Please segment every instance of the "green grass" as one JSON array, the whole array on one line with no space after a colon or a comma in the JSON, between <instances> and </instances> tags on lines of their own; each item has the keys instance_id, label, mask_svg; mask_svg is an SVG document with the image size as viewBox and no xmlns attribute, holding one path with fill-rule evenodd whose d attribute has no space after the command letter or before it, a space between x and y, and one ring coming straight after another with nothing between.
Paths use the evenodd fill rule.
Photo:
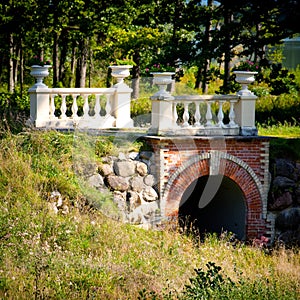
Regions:
<instances>
[{"instance_id":1,"label":"green grass","mask_svg":"<svg viewBox=\"0 0 300 300\"><path fill-rule=\"evenodd\" d=\"M262 125L258 124L258 131L259 135L266 136L276 137L287 138L300 138L300 126L286 122L283 124L278 123L277 125Z\"/></svg>"},{"instance_id":2,"label":"green grass","mask_svg":"<svg viewBox=\"0 0 300 300\"><path fill-rule=\"evenodd\" d=\"M50 132L25 132L15 135L2 131L0 145L0 299L200 299L194 297L199 291L209 299L299 299L300 287L300 256L299 249L287 249L279 248L269 253L245 244L232 245L226 235L221 239L213 235L208 236L203 240L182 234L174 224L166 224L166 230L145 230L135 226L114 221L92 205L97 198L97 192L84 190L73 168L74 158L74 134ZM69 214L55 213L49 206L52 191L60 191L64 204L69 207ZM123 143L104 146L107 141L101 139L102 145L97 147L98 156L95 161L101 163L99 156L116 150L115 146L124 146ZM84 141L83 149L90 148L89 141ZM197 278L195 267L204 276Z\"/></svg>"}]
</instances>

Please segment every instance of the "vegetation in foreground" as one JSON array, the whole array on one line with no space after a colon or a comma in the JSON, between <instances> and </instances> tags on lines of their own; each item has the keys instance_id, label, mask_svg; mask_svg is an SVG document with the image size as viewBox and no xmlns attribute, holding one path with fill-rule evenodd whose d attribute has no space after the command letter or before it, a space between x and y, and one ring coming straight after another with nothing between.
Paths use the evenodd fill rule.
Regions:
<instances>
[{"instance_id":1,"label":"vegetation in foreground","mask_svg":"<svg viewBox=\"0 0 300 300\"><path fill-rule=\"evenodd\" d=\"M105 211L100 211L92 207L85 195L73 170L73 152L74 138L73 134L53 132L23 132L15 135L2 130L0 144L0 199L0 298L5 299L290 299L299 299L300 289L300 249L286 249L278 247L270 252L241 243L231 243L228 234L221 238L207 236L201 243L199 239L181 233L172 226L166 230L146 230L127 224L122 224L105 216ZM59 210L56 214L51 207L51 195L52 191L60 191L64 205L70 207L68 211ZM102 153L113 150L110 146L98 148L98 155Z\"/></svg>"}]
</instances>

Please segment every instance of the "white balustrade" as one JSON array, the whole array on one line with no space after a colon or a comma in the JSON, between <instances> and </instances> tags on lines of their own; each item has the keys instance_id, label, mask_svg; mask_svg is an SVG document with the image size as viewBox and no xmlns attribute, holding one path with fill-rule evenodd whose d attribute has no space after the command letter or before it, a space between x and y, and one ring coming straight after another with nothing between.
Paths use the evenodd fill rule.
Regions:
<instances>
[{"instance_id":1,"label":"white balustrade","mask_svg":"<svg viewBox=\"0 0 300 300\"><path fill-rule=\"evenodd\" d=\"M176 134L201 134L208 135L213 134L239 135L239 125L235 123L235 117L234 106L239 100L239 96L235 95L194 95L196 96L189 95L184 96L175 96L173 102L169 100L169 104L173 106L174 116L177 120L173 120L173 124L176 124ZM227 117L227 123L225 120L225 114ZM225 103L228 103L226 109L224 109L226 105ZM214 106L214 109L211 107Z\"/></svg>"},{"instance_id":2,"label":"white balustrade","mask_svg":"<svg viewBox=\"0 0 300 300\"><path fill-rule=\"evenodd\" d=\"M242 91L234 95L186 95L178 96L166 95L166 90L162 93L158 92L151 97L152 104L151 127L147 133L157 135L241 135L252 136L257 135L257 130L255 126L255 104L257 97L245 87L245 82ZM252 83L248 80L246 84Z\"/></svg>"},{"instance_id":3,"label":"white balustrade","mask_svg":"<svg viewBox=\"0 0 300 300\"><path fill-rule=\"evenodd\" d=\"M43 117L40 118L41 109L37 109L35 114L31 114L31 119L36 127L54 128L59 129L88 128L94 129L115 127L116 119L113 115L114 113L111 108L112 106L112 102L115 100L116 88L41 88L34 91L30 91L33 102L38 97L39 104L44 101L43 107L39 107L50 114L48 117L43 113ZM33 111L32 106L31 104L31 111Z\"/></svg>"},{"instance_id":4,"label":"white balustrade","mask_svg":"<svg viewBox=\"0 0 300 300\"><path fill-rule=\"evenodd\" d=\"M124 82L124 77L128 76L130 66L124 66L129 70L120 72L115 67L113 73L118 82L111 88L50 88L36 84L29 89L30 99L30 124L38 128L70 129L79 128L93 129L116 128L133 128L133 123L130 114L131 89ZM165 135L257 135L257 130L255 126L255 104L257 97L248 90L244 88L243 92L236 95L191 95L173 96L164 89L151 96L152 103L151 124L147 134ZM167 75L171 78L171 73Z\"/></svg>"},{"instance_id":5,"label":"white balustrade","mask_svg":"<svg viewBox=\"0 0 300 300\"><path fill-rule=\"evenodd\" d=\"M29 125L39 128L67 129L84 128L90 129L117 128L129 128L133 127L133 121L130 116L130 105L132 89L124 83L123 79L130 74L129 71L130 66L126 66L128 72L116 75L117 83L111 88L49 88L45 85L41 86L36 84L29 89L30 99L30 116Z\"/></svg>"}]
</instances>

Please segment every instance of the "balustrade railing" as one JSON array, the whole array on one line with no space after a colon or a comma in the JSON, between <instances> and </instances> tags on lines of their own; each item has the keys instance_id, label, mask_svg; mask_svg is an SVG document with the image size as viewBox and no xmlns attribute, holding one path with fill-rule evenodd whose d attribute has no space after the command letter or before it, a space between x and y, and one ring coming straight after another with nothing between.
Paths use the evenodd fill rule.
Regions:
<instances>
[{"instance_id":1,"label":"balustrade railing","mask_svg":"<svg viewBox=\"0 0 300 300\"><path fill-rule=\"evenodd\" d=\"M112 107L114 98L115 88L100 88L88 89L84 88L74 89L69 88L57 89L53 89L49 89L49 114L48 127L64 128L81 127L97 128L110 127L115 127L115 117L113 117Z\"/></svg>"},{"instance_id":2,"label":"balustrade railing","mask_svg":"<svg viewBox=\"0 0 300 300\"><path fill-rule=\"evenodd\" d=\"M133 127L133 121L130 117L130 97L132 90L121 79L128 76L126 73L122 75L116 75L118 82L111 88L49 88L41 82L37 82L33 87L29 89L30 99L30 117L29 124L39 128L69 129L80 128L94 129L113 128L128 128Z\"/></svg>"},{"instance_id":3,"label":"balustrade railing","mask_svg":"<svg viewBox=\"0 0 300 300\"><path fill-rule=\"evenodd\" d=\"M247 136L257 135L257 130L255 126L255 104L257 97L246 87L255 80L252 72L249 76L245 71L245 77L240 81L243 85L243 89L235 95L195 95L173 96L167 93L165 82L156 80L156 84L161 85L161 89L159 93L154 94L151 98L152 102L151 127L148 134L163 135L249 135Z\"/></svg>"},{"instance_id":4,"label":"balustrade railing","mask_svg":"<svg viewBox=\"0 0 300 300\"><path fill-rule=\"evenodd\" d=\"M239 96L235 95L188 95L186 96L175 96L172 104L173 119L172 121L177 132L183 134L189 133L192 134L215 134L220 133L230 135L235 135L239 134L239 127L235 120L235 111L234 106L239 100Z\"/></svg>"},{"instance_id":5,"label":"balustrade railing","mask_svg":"<svg viewBox=\"0 0 300 300\"><path fill-rule=\"evenodd\" d=\"M147 134L165 135L257 135L255 124L255 102L257 97L247 89L248 80L243 80L243 89L235 95L189 95L173 96L166 91L166 78L161 76L155 79L155 84L160 85L160 90L151 97L152 104L151 125ZM114 128L133 128L133 121L130 116L131 89L122 80L129 75L129 66L114 66L112 74L119 82L111 88L49 88L39 80L29 91L30 97L30 124L38 128L70 129L79 128L95 129Z\"/></svg>"}]
</instances>

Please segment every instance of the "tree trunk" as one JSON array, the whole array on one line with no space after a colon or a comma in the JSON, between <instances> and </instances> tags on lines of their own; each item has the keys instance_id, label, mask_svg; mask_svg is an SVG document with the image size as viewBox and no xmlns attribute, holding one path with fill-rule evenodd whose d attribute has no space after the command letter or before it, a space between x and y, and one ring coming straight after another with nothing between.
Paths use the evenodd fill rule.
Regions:
<instances>
[{"instance_id":1,"label":"tree trunk","mask_svg":"<svg viewBox=\"0 0 300 300\"><path fill-rule=\"evenodd\" d=\"M83 44L83 49L81 59L80 79L80 88L84 88L85 87L86 79L87 64L88 50L86 40Z\"/></svg>"},{"instance_id":2,"label":"tree trunk","mask_svg":"<svg viewBox=\"0 0 300 300\"><path fill-rule=\"evenodd\" d=\"M207 93L208 88L207 84L210 65L210 44L211 40L210 33L212 20L211 19L211 11L207 17L205 28L204 43L204 45L207 45L207 51L204 51L205 53L203 69L202 86L201 86L203 94ZM207 7L211 10L212 10L213 0L207 0Z\"/></svg>"},{"instance_id":3,"label":"tree trunk","mask_svg":"<svg viewBox=\"0 0 300 300\"><path fill-rule=\"evenodd\" d=\"M210 35L211 25L211 13L210 13L206 15L205 31L202 42L203 44L203 50L201 62L199 62L199 65L196 77L195 88L197 89L201 89L203 93L207 93L208 85L207 87L208 78L210 63L210 58L211 54L210 47L211 39ZM207 0L207 8L212 9L213 0Z\"/></svg>"},{"instance_id":4,"label":"tree trunk","mask_svg":"<svg viewBox=\"0 0 300 300\"><path fill-rule=\"evenodd\" d=\"M57 32L54 33L53 46L53 86L56 87L58 83L59 73L59 68L58 53L59 49L58 44L58 39L59 37Z\"/></svg>"},{"instance_id":5,"label":"tree trunk","mask_svg":"<svg viewBox=\"0 0 300 300\"><path fill-rule=\"evenodd\" d=\"M21 38L20 57L20 71L19 69L20 75L19 79L20 81L20 89L21 95L23 94L23 90L24 74L24 65L23 48L23 41Z\"/></svg>"},{"instance_id":6,"label":"tree trunk","mask_svg":"<svg viewBox=\"0 0 300 300\"><path fill-rule=\"evenodd\" d=\"M59 73L58 71L59 78L58 76L60 83L63 79L63 74L65 66L65 64L67 56L67 52L69 48L67 31L63 31L60 37L61 53L60 51Z\"/></svg>"},{"instance_id":7,"label":"tree trunk","mask_svg":"<svg viewBox=\"0 0 300 300\"><path fill-rule=\"evenodd\" d=\"M13 61L14 63L14 68L13 72L14 76L14 84L15 86L18 82L18 75L19 61L18 59L14 59ZM18 45L17 47L16 45L15 56L19 58L20 56L20 45Z\"/></svg>"},{"instance_id":8,"label":"tree trunk","mask_svg":"<svg viewBox=\"0 0 300 300\"><path fill-rule=\"evenodd\" d=\"M224 46L225 44L224 59L224 73L223 90L224 92L228 92L229 84L230 71L231 51L231 44L230 31L228 31L229 25L231 22L231 13L226 4L224 7L224 18L225 36L225 41Z\"/></svg>"},{"instance_id":9,"label":"tree trunk","mask_svg":"<svg viewBox=\"0 0 300 300\"><path fill-rule=\"evenodd\" d=\"M14 50L13 35L11 34L9 34L9 60L8 64L9 70L8 75L8 92L13 92L15 87L14 84L14 72L13 74L14 69L13 62Z\"/></svg>"},{"instance_id":10,"label":"tree trunk","mask_svg":"<svg viewBox=\"0 0 300 300\"><path fill-rule=\"evenodd\" d=\"M85 87L86 77L87 66L88 52L88 39L83 39L80 44L80 57L78 60L77 64L76 81L76 87L83 88Z\"/></svg>"},{"instance_id":11,"label":"tree trunk","mask_svg":"<svg viewBox=\"0 0 300 300\"><path fill-rule=\"evenodd\" d=\"M70 87L73 87L74 83L75 74L76 66L76 50L77 48L75 44L74 44L72 48L71 66L71 72L72 76L70 82Z\"/></svg>"},{"instance_id":12,"label":"tree trunk","mask_svg":"<svg viewBox=\"0 0 300 300\"><path fill-rule=\"evenodd\" d=\"M201 66L199 66L197 71L195 85L195 89L200 89L202 85L202 75L203 71L202 68L201 63L198 64Z\"/></svg>"},{"instance_id":13,"label":"tree trunk","mask_svg":"<svg viewBox=\"0 0 300 300\"><path fill-rule=\"evenodd\" d=\"M136 65L134 67L133 65L132 74L132 90L133 88L132 97L134 99L138 99L139 97L139 93L140 73L140 55L139 50L136 50L133 56L133 61L134 61Z\"/></svg>"},{"instance_id":14,"label":"tree trunk","mask_svg":"<svg viewBox=\"0 0 300 300\"><path fill-rule=\"evenodd\" d=\"M92 55L93 57L92 52L92 50L89 46L88 62L88 86L90 89L91 85L91 76L93 68Z\"/></svg>"}]
</instances>

